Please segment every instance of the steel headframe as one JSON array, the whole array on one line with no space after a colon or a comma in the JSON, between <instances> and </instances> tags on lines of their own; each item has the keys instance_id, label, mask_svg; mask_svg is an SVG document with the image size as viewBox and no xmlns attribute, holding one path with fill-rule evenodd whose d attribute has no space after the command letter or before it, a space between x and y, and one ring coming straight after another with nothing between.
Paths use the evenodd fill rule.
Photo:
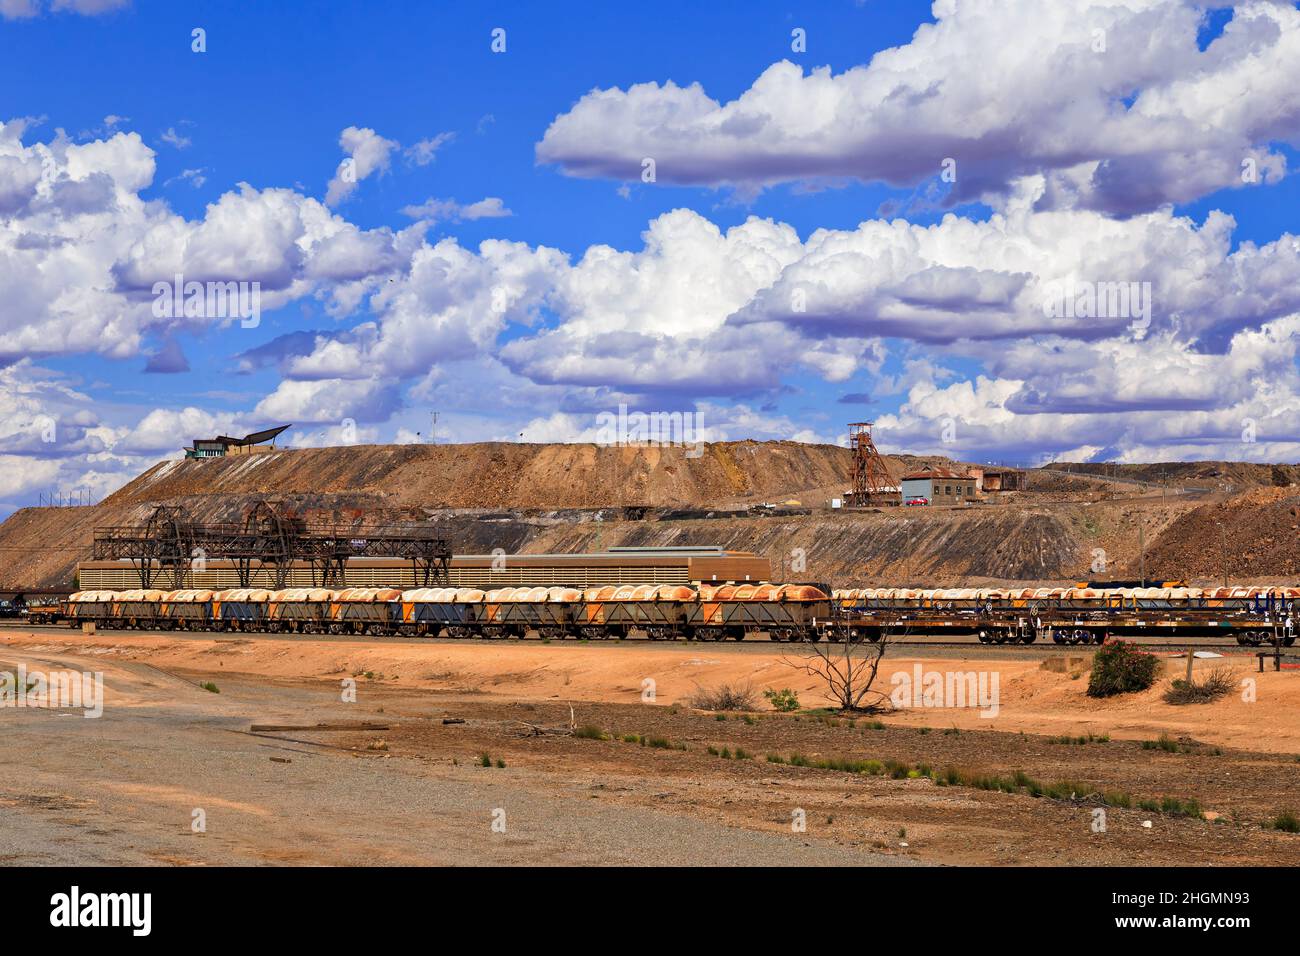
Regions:
<instances>
[{"instance_id":1,"label":"steel headframe","mask_svg":"<svg viewBox=\"0 0 1300 956\"><path fill-rule=\"evenodd\" d=\"M847 505L859 507L884 503L894 495L894 481L883 459L875 447L871 432L872 421L849 423L849 441L853 452L852 489L848 496Z\"/></svg>"}]
</instances>

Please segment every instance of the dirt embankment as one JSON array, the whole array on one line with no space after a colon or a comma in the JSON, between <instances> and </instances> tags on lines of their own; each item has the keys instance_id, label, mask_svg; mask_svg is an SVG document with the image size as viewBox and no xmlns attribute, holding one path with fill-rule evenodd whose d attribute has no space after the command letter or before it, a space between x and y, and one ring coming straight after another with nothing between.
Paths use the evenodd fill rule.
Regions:
<instances>
[{"instance_id":1,"label":"dirt embankment","mask_svg":"<svg viewBox=\"0 0 1300 956\"><path fill-rule=\"evenodd\" d=\"M641 504L657 506L713 506L754 497L783 497L812 488L841 485L850 479L851 456L848 449L788 442L745 442L707 444L695 458L690 447L606 447L589 444L538 445L501 443L454 445L385 445L293 450L240 458L162 462L105 500L105 504L172 499L200 494L362 493L376 495L388 505L433 508L579 508Z\"/></svg>"},{"instance_id":2,"label":"dirt embankment","mask_svg":"<svg viewBox=\"0 0 1300 956\"><path fill-rule=\"evenodd\" d=\"M829 514L798 517L596 523L543 527L526 545L529 552L596 551L619 545L650 546L713 544L736 550L748 550L770 557L776 578L829 581L836 584L867 581L899 584L922 581L980 579L1054 579L1074 573L1079 547L1067 523L1054 514L992 508L967 512Z\"/></svg>"},{"instance_id":3,"label":"dirt embankment","mask_svg":"<svg viewBox=\"0 0 1300 956\"><path fill-rule=\"evenodd\" d=\"M1300 488L1258 488L1219 502L1210 503L1189 511L1173 521L1148 554L1148 566L1162 574L1182 573L1198 577L1221 580L1226 574L1231 580L1269 576L1295 577L1300 571Z\"/></svg>"},{"instance_id":4,"label":"dirt embankment","mask_svg":"<svg viewBox=\"0 0 1300 956\"><path fill-rule=\"evenodd\" d=\"M458 445L388 445L289 450L252 456L160 462L93 508L22 508L0 526L0 586L22 587L70 583L76 563L89 557L95 527L141 524L158 504L182 505L196 521L239 521L254 501L269 496L310 521L357 527L399 520L437 518L459 553L521 548L546 521L582 521L615 516L590 512L626 506L713 508L805 497L810 503L841 492L850 480L851 453L845 448L798 443L742 441L707 445L693 458L694 449L493 443ZM897 474L916 465L919 459L904 456L890 463ZM556 514L537 523L520 513L538 511ZM488 517L463 514L462 509L510 513Z\"/></svg>"},{"instance_id":5,"label":"dirt embankment","mask_svg":"<svg viewBox=\"0 0 1300 956\"><path fill-rule=\"evenodd\" d=\"M1138 523L1146 523L1147 541L1191 503L1110 502L1035 506L987 506L965 510L913 509L855 513L816 511L809 515L672 520L651 513L645 520L623 520L622 509L572 509L544 511L386 509L379 498L352 497L341 506L342 496L283 496L285 505L309 517L352 526L415 518L434 523L458 553L488 553L499 547L508 553L568 553L602 551L614 546L714 545L768 556L777 579L826 581L836 585L996 584L1022 582L1062 583L1102 576L1089 571L1096 549L1104 549L1111 574L1130 560L1136 564ZM0 531L7 550L0 550L0 563L56 583L70 580L76 563L88 555L95 526L145 521L154 502L95 509L29 509L14 516ZM236 520L254 496L175 498L201 521ZM47 549L44 542L62 539L82 543Z\"/></svg>"},{"instance_id":6,"label":"dirt embankment","mask_svg":"<svg viewBox=\"0 0 1300 956\"><path fill-rule=\"evenodd\" d=\"M1034 471L1027 491L991 497L987 504L965 510L910 508L858 513L830 512L824 505L850 483L851 452L834 446L748 441L709 445L695 458L684 448L508 444L373 446L292 450L248 457L160 463L93 508L21 509L0 527L0 587L69 583L77 563L89 557L95 527L141 524L158 504L181 505L198 521L239 521L253 502L267 496L310 521L352 527L407 520L436 521L457 553L597 551L616 545L718 545L767 555L778 577L895 585L1070 581L1138 575L1145 542L1148 574L1193 579L1222 578L1218 523L1226 519L1228 567L1235 580L1292 578L1297 571L1295 488L1258 487L1219 513L1218 496L1199 499L1117 482L1110 476ZM712 520L665 520L673 509L726 510L796 498L813 513L794 517L725 517ZM1140 474L1173 481L1219 469L1220 463L1191 463ZM952 461L902 456L888 460L895 475L927 463L951 466ZM1266 466L1243 466L1231 476L1263 480L1273 474ZM623 520L628 505L648 506L646 520ZM1119 467L1127 477L1138 477L1137 465Z\"/></svg>"},{"instance_id":7,"label":"dirt embankment","mask_svg":"<svg viewBox=\"0 0 1300 956\"><path fill-rule=\"evenodd\" d=\"M1255 486L1268 486L1281 487L1300 484L1300 464L1278 464L1222 461L1196 461L1192 462L1161 462L1136 464L1096 463L1076 463L1053 465L1052 469L1063 468L1076 475L1091 475L1119 480L1138 481L1169 485L1196 485L1222 490L1239 490Z\"/></svg>"}]
</instances>

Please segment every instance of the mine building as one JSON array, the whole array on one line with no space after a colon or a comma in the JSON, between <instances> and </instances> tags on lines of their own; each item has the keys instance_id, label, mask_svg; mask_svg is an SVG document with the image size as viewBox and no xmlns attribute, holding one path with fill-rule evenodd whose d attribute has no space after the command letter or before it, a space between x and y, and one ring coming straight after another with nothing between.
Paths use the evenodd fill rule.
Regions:
<instances>
[{"instance_id":1,"label":"mine building","mask_svg":"<svg viewBox=\"0 0 1300 956\"><path fill-rule=\"evenodd\" d=\"M186 459L203 459L270 452L277 450L274 439L292 425L286 424L280 426L248 434L242 438L220 436L210 439L195 439L192 444L184 449Z\"/></svg>"},{"instance_id":2,"label":"mine building","mask_svg":"<svg viewBox=\"0 0 1300 956\"><path fill-rule=\"evenodd\" d=\"M976 478L968 473L927 466L917 471L906 474L901 478L901 496L904 503L920 499L931 505L961 505L977 497Z\"/></svg>"},{"instance_id":3,"label":"mine building","mask_svg":"<svg viewBox=\"0 0 1300 956\"><path fill-rule=\"evenodd\" d=\"M995 493L1026 490L1026 473L1019 469L999 467L985 467L978 469L970 469L977 479L976 484L978 490L985 493Z\"/></svg>"}]
</instances>

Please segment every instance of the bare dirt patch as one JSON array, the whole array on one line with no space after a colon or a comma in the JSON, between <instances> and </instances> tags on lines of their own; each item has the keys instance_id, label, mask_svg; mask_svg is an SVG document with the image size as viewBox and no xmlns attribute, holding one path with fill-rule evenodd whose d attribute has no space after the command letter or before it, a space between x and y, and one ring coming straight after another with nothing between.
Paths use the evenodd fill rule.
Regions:
<instances>
[{"instance_id":1,"label":"bare dirt patch","mask_svg":"<svg viewBox=\"0 0 1300 956\"><path fill-rule=\"evenodd\" d=\"M254 640L237 661L203 653L211 641L126 635L97 638L92 645L42 635L5 641L8 656L95 662L109 670L108 720L151 714L152 747L127 738L89 752L78 720L40 722L44 771L0 800L15 813L43 814L105 800L125 802L142 821L166 817L183 836L186 806L206 801L237 837L216 858L338 863L367 848L369 861L441 861L453 845L461 860L578 861L571 827L582 826L586 862L714 862L725 852L773 865L807 852L828 863L842 852L875 862L1051 864L1298 864L1300 838L1269 826L1281 811L1297 809L1300 674L1259 674L1256 703L1230 698L1204 706L1173 707L1160 701L1161 685L1122 701L1090 701L1074 667L1051 671L1030 660L898 660L897 666L998 668L1004 685L1000 713L990 720L971 709L915 709L870 720L812 713L708 713L682 703L700 685L802 686L775 649L734 647L392 644ZM435 815L440 849L410 844L410 802L418 791L466 808L463 815ZM506 854L481 837L494 799L541 829ZM344 722L383 723L386 729L251 734L252 723ZM357 703L339 701L340 662L347 671L394 675L384 680L357 678ZM311 848L286 852L285 835L307 825L291 808L299 800L310 814ZM1005 792L968 785L977 778L1030 781L1058 792L1055 799L1023 784ZM212 859L213 845L190 857L169 838L153 850L156 858ZM145 682L143 664L185 681ZM1197 807L1205 819L1177 815L1168 802ZM220 696L192 686L202 679L221 684ZM655 698L644 702L644 678L653 675ZM820 703L810 688L800 687L804 706ZM82 825L105 828L91 807ZM1098 808L1105 811L1105 832L1096 831Z\"/></svg>"}]
</instances>

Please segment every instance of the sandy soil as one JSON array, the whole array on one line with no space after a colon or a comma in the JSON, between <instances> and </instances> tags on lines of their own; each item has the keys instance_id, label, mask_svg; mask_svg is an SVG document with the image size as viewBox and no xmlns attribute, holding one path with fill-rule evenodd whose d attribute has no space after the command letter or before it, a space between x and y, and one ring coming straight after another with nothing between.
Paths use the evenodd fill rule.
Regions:
<instances>
[{"instance_id":1,"label":"sandy soil","mask_svg":"<svg viewBox=\"0 0 1300 956\"><path fill-rule=\"evenodd\" d=\"M738 646L529 644L467 645L112 635L10 634L0 645L0 664L103 670L108 687L105 714L99 721L39 709L0 710L11 757L24 755L0 787L0 859L11 862L612 863L884 864L889 863L1300 863L1300 837L1263 827L1300 793L1300 673L1248 674L1244 657L1227 664L1256 682L1256 699L1177 708L1158 701L1159 689L1119 701L1089 701L1082 655L1053 671L1030 659L997 660L997 651L886 661L881 675L922 670L997 672L1001 692L997 717L981 718L977 710L925 707L854 723L818 714L711 714L685 705L696 688L728 683L796 688L805 707L819 703L813 682L781 660L782 650ZM839 757L1079 783L1075 799L1058 800L771 762L796 753L817 761ZM1213 822L1137 809L1108 808L1106 832L1094 832L1095 791L1198 800ZM254 723L385 722L383 731L250 733ZM1163 731L1179 742L1168 751L1141 747ZM190 832L194 808L207 812L207 833ZM1091 744L1062 744L1051 737L1094 734ZM343 680L357 681L356 703L342 701ZM506 833L490 828L497 810L505 811ZM591 728L591 739L566 733L572 725ZM807 829L790 827L801 810Z\"/></svg>"},{"instance_id":2,"label":"sandy soil","mask_svg":"<svg viewBox=\"0 0 1300 956\"><path fill-rule=\"evenodd\" d=\"M197 669L212 673L230 672L275 679L335 680L354 675L367 684L527 700L563 700L639 704L649 679L658 705L684 704L699 688L748 683L757 691L793 687L806 707L822 707L831 703L819 681L795 668L806 656L798 647L627 643L453 642L324 641L103 634L90 638L54 630L0 639L0 650L22 647L35 651L71 651L93 658L142 660L165 669ZM891 688L894 673L972 671L996 674L1001 695L996 715L973 708L914 707L890 716L897 723L1055 735L1095 733L1136 740L1150 739L1162 732L1193 737L1209 744L1285 754L1300 754L1300 674L1290 671L1257 673L1257 659L1245 653L1195 662L1197 675L1216 667L1230 667L1237 679L1253 681L1256 700L1248 703L1235 693L1211 706L1173 706L1161 701L1165 680L1146 692L1101 701L1086 696L1088 654L1045 651L1046 657L1003 659L1015 652L974 647L940 656L928 650L921 656L894 650L881 668L882 687ZM1168 675L1183 676L1186 658L1165 655Z\"/></svg>"}]
</instances>

